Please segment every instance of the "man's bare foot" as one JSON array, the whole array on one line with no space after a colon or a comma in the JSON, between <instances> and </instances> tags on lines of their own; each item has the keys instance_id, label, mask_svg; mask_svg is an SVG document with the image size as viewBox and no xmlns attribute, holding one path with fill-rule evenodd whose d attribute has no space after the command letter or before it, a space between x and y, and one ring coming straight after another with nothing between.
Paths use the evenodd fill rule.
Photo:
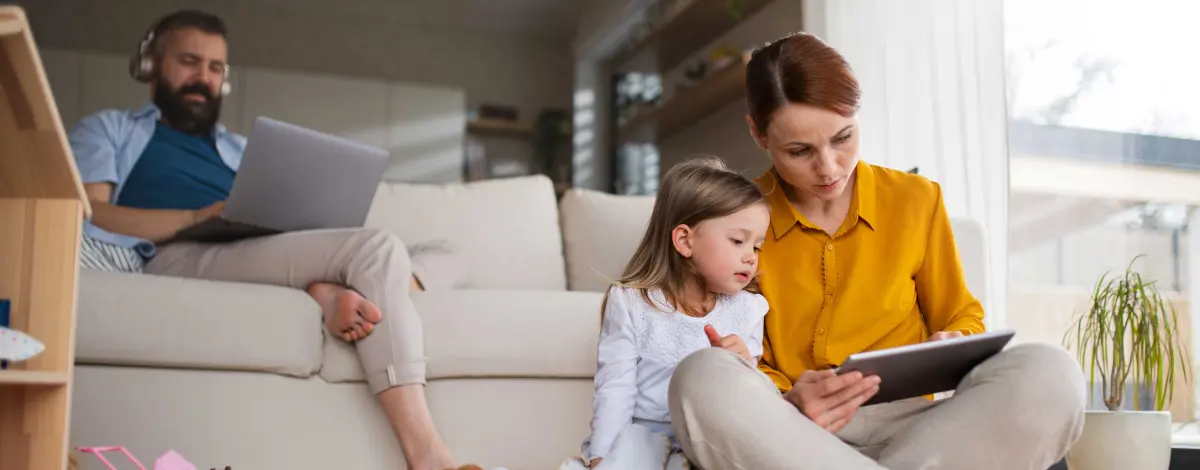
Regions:
<instances>
[{"instance_id":1,"label":"man's bare foot","mask_svg":"<svg viewBox=\"0 0 1200 470\"><path fill-rule=\"evenodd\" d=\"M325 326L331 332L347 342L353 342L366 337L382 319L381 311L372 303L355 291L336 284L325 282L317 282L310 285L307 291L318 303L321 307Z\"/></svg>"},{"instance_id":2,"label":"man's bare foot","mask_svg":"<svg viewBox=\"0 0 1200 470\"><path fill-rule=\"evenodd\" d=\"M461 468L449 451L444 445L436 445L436 448L428 449L423 458L416 458L406 462L415 470L427 469L430 470L457 470ZM466 468L471 468L467 465Z\"/></svg>"}]
</instances>

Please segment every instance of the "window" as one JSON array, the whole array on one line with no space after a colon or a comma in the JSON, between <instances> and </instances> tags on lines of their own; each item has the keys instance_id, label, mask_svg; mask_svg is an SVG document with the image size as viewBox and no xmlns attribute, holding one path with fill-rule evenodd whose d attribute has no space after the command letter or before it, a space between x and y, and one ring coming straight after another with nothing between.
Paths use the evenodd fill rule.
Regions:
<instances>
[{"instance_id":1,"label":"window","mask_svg":"<svg viewBox=\"0 0 1200 470\"><path fill-rule=\"evenodd\" d=\"M1060 343L1072 314L1086 304L1090 289L1104 272L1121 270L1140 254L1135 268L1153 280L1177 313L1193 363L1200 352L1190 326L1200 324L1192 299L1200 295L1200 287L1191 281L1200 270L1200 225L1200 191L1200 62L1190 59L1195 44L1200 44L1200 30L1192 23L1200 14L1200 2L1181 0L1005 0L1005 31L1009 111L1010 215L1008 321L1024 339ZM1177 383L1174 401L1169 408L1179 429L1178 439L1200 441L1192 421L1196 414L1195 375L1186 383Z\"/></svg>"}]
</instances>

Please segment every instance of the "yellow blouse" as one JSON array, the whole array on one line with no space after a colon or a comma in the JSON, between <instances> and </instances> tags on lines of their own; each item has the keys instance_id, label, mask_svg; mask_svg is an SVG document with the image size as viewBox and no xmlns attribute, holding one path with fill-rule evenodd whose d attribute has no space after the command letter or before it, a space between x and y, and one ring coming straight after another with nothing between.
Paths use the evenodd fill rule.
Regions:
<instances>
[{"instance_id":1,"label":"yellow blouse","mask_svg":"<svg viewBox=\"0 0 1200 470\"><path fill-rule=\"evenodd\" d=\"M853 353L919 343L936 331L958 331L969 334L984 332L982 306L967 288L939 185L919 176L859 162L856 168L856 182L848 215L833 237L804 218L789 202L773 169L758 180L771 209L771 226L760 256L760 286L771 307L765 319L764 354L758 367L786 392L805 370L835 367Z\"/></svg>"}]
</instances>

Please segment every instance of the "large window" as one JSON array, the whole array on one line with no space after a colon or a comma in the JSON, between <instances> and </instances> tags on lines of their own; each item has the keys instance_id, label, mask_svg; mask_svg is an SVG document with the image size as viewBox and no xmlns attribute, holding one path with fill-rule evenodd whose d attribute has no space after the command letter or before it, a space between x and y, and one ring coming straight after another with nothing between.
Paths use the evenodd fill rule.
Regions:
<instances>
[{"instance_id":1,"label":"large window","mask_svg":"<svg viewBox=\"0 0 1200 470\"><path fill-rule=\"evenodd\" d=\"M1005 0L1005 30L1008 78L1010 171L1009 322L1027 339L1059 343L1072 313L1086 305L1090 289L1104 272L1121 270L1140 254L1135 267L1158 285L1179 314L1193 360L1200 354L1191 326L1200 324L1192 302L1200 288L1193 285L1193 273L1200 272L1199 234L1200 213L1200 65L1193 54L1200 37L1194 20L1200 17L1200 2L1185 0ZM1188 423L1196 414L1195 376L1186 383L1177 383L1175 401L1170 407L1182 437L1195 432Z\"/></svg>"}]
</instances>

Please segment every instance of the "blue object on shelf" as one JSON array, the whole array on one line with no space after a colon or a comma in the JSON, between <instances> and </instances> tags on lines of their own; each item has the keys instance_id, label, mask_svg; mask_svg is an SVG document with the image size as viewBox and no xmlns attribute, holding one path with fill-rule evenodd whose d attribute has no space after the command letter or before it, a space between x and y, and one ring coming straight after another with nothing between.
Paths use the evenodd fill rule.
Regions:
<instances>
[{"instance_id":1,"label":"blue object on shelf","mask_svg":"<svg viewBox=\"0 0 1200 470\"><path fill-rule=\"evenodd\" d=\"M10 307L11 303L9 299L0 299L0 327L4 327L6 328L10 327ZM8 364L6 360L0 360L0 370L7 369Z\"/></svg>"}]
</instances>

